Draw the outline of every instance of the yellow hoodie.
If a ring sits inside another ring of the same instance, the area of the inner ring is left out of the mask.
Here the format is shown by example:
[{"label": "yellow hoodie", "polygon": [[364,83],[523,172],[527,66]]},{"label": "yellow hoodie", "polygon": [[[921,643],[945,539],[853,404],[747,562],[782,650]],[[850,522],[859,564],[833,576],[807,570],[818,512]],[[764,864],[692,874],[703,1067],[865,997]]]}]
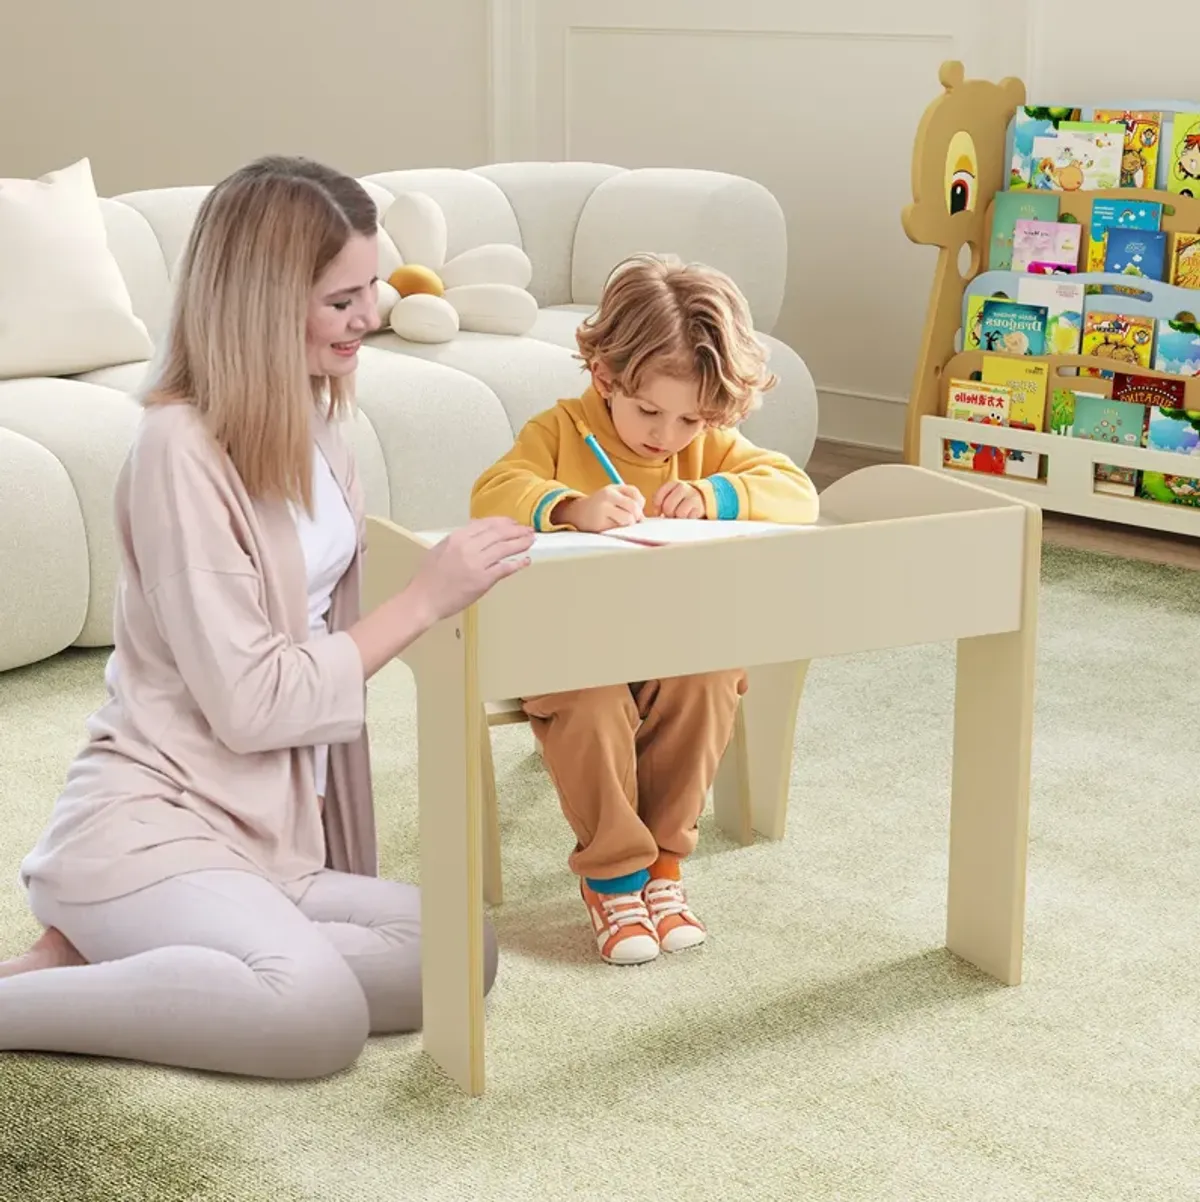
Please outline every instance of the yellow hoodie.
[{"label": "yellow hoodie", "polygon": [[612,460],[624,482],[637,488],[646,500],[646,516],[656,516],[652,500],[663,483],[679,480],[694,483],[704,497],[707,518],[755,520],[794,524],[812,523],[818,516],[818,496],[810,478],[784,455],[758,448],[735,429],[706,429],[678,454],[652,460],[636,455],[619,439],[603,399],[590,387],[580,399],[563,400],[530,420],[521,430],[511,451],[480,476],[471,491],[471,517],[508,516],[540,532],[570,528],[548,520],[558,502],[598,491],[612,483],[578,431],[575,422],[582,420]]}]

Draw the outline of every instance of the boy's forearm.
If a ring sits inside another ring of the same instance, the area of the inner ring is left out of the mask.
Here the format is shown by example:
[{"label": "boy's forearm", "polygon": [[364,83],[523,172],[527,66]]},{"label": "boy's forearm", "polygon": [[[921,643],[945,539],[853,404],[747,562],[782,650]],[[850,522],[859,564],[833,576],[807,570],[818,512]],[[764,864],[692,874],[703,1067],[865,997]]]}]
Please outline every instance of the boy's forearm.
[{"label": "boy's forearm", "polygon": [[819,512],[819,498],[815,487],[808,475],[796,467],[785,470],[760,465],[746,472],[725,471],[695,482],[704,500],[706,518],[713,520],[753,520],[792,524],[807,524],[816,520]]}]

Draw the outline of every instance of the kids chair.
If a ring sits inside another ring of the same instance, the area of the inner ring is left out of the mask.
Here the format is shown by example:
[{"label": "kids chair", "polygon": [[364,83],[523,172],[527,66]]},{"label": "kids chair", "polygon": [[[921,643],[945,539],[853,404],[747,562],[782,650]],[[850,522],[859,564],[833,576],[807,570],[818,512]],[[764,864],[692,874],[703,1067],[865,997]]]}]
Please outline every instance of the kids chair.
[{"label": "kids chair", "polygon": [[[483,843],[483,892],[486,903],[497,906],[503,903],[503,891],[498,802],[490,732],[491,727],[528,722],[518,698],[485,703],[480,753],[481,759]],[[719,767],[713,794],[718,823],[728,835],[746,846],[754,840],[747,763],[744,706],[739,703],[733,736]],[[784,814],[780,813],[771,819],[779,825],[781,837]]]}]

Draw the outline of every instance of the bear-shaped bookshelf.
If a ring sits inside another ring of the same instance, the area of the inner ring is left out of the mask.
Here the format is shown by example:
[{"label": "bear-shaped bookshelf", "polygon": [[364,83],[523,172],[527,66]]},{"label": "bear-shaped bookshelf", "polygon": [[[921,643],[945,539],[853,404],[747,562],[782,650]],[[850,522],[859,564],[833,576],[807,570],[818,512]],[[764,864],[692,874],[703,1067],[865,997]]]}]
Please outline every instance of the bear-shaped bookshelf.
[{"label": "bear-shaped bookshelf", "polygon": [[[1024,82],[1010,77],[997,82],[965,78],[961,62],[943,62],[938,75],[943,91],[926,109],[915,136],[912,171],[912,202],[901,212],[903,231],[912,242],[940,248],[906,416],[904,458],[910,463],[941,470],[945,442],[963,439],[963,422],[944,418],[950,380],[968,380],[983,367],[984,351],[963,348],[962,331],[966,297],[1002,293],[1015,300],[1016,272],[983,270],[991,237],[993,201],[1008,177],[1008,132],[1017,108],[1027,102]],[[1174,477],[1200,477],[1200,458],[1001,426],[990,426],[972,433],[971,441],[1041,457],[1046,470],[1040,479],[1003,475],[976,475],[977,482],[1021,497],[1050,510],[1200,536],[1200,494],[1192,507],[1095,491],[1095,468],[1100,463]],[[1164,205],[1161,228],[1169,233],[1200,232],[1200,198],[1157,190],[1127,187],[1110,190],[1058,190],[1059,220],[1077,221],[1086,247],[1093,200],[1110,197],[1124,202],[1155,201]],[[1047,405],[1055,388],[1075,388],[1111,396],[1112,380],[1079,376],[1080,369],[1106,367],[1140,377],[1183,381],[1186,410],[1200,411],[1200,376],[1180,377],[1132,363],[1107,364],[1093,356],[1050,354],[1026,358],[1049,365]],[[1135,296],[1088,297],[1090,307],[1172,320],[1187,314],[1200,315],[1200,292],[1138,277]],[[1119,277],[1082,272],[1069,277],[1082,284],[1115,284]]]}]

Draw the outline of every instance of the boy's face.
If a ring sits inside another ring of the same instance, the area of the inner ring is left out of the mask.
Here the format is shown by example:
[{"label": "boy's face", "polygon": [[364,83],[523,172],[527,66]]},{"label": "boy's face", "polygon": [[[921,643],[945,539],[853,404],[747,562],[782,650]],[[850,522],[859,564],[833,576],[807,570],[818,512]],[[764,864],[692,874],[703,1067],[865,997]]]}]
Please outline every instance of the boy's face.
[{"label": "boy's face", "polygon": [[635,454],[644,458],[661,459],[679,453],[704,430],[705,424],[699,413],[699,382],[662,375],[649,377],[644,380],[636,396],[627,396],[619,388],[605,385],[602,375],[598,375],[597,383],[601,394],[607,398],[614,426],[623,443]]}]

